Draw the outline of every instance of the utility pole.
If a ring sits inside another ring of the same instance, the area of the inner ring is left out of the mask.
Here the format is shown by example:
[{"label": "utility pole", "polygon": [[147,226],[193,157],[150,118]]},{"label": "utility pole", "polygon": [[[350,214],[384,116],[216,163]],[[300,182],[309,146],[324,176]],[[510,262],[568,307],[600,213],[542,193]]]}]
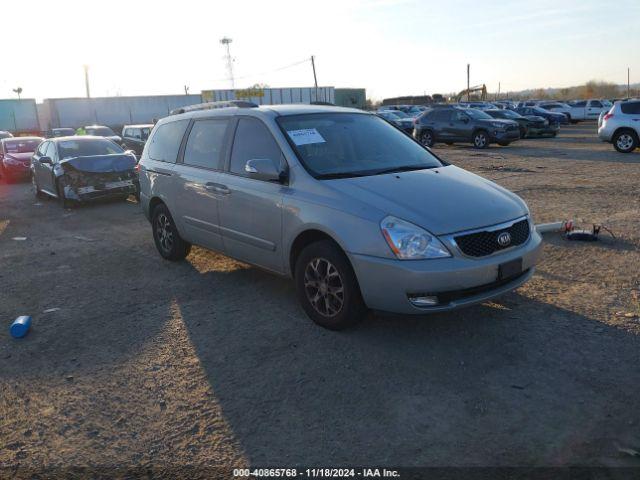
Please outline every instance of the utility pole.
[{"label": "utility pole", "polygon": [[627,98],[630,98],[630,69],[628,66],[627,73]]},{"label": "utility pole", "polygon": [[89,76],[88,72],[89,68],[89,66],[85,64],[84,66],[83,64],[85,80],[86,96],[87,98],[91,98],[90,95]]},{"label": "utility pole", "polygon": [[498,88],[498,92],[497,95],[496,100],[499,100],[501,87],[501,83],[499,82]]},{"label": "utility pole", "polygon": [[467,102],[470,102],[470,64],[467,64]]},{"label": "utility pole", "polygon": [[231,85],[231,89],[235,89],[233,69],[233,60],[230,53],[230,44],[232,43],[232,39],[228,37],[223,37],[220,41],[221,44],[225,45],[226,49],[226,54],[225,58],[227,63],[227,67],[229,78]]},{"label": "utility pole", "polygon": [[315,59],[313,54],[311,57],[311,61],[313,72],[314,78],[315,92],[315,96],[317,102],[318,100],[318,86],[316,73],[315,64]]}]

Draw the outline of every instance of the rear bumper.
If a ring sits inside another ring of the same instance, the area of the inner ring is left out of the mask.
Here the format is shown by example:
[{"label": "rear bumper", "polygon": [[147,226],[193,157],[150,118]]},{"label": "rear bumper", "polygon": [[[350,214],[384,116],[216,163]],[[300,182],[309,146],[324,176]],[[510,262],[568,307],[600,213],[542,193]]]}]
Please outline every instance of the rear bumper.
[{"label": "rear bumper", "polygon": [[30,175],[30,165],[22,165],[8,164],[3,162],[2,166],[4,171],[6,175],[12,178],[28,178]]},{"label": "rear bumper", "polygon": [[[533,274],[542,249],[540,234],[533,230],[527,242],[521,246],[501,253],[482,258],[465,258],[457,256],[445,259],[405,261],[351,254],[349,256],[358,280],[363,298],[369,308],[382,311],[405,314],[424,314],[433,312],[446,311],[483,302],[513,290],[527,281]],[[498,281],[499,264],[522,258],[522,273],[518,276],[502,281]],[[409,300],[409,296],[420,294],[439,296],[439,305],[428,307],[416,307]]]},{"label": "rear bumper", "polygon": [[599,127],[598,132],[598,138],[603,141],[606,142],[611,143],[612,141],[613,131],[615,131],[611,128],[607,128],[606,124],[604,125]]}]

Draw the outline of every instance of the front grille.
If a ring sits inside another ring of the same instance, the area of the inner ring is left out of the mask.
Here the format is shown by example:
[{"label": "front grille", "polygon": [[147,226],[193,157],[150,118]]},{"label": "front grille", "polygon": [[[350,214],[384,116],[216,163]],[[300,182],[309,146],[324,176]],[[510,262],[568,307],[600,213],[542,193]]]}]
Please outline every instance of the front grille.
[{"label": "front grille", "polygon": [[[497,251],[524,244],[528,240],[530,233],[530,229],[528,220],[524,219],[506,228],[493,231],[482,231],[455,237],[455,241],[462,252],[466,255],[476,257],[481,257],[489,255]],[[505,246],[501,246],[498,242],[498,236],[504,232],[508,232],[511,237],[511,242]]]}]

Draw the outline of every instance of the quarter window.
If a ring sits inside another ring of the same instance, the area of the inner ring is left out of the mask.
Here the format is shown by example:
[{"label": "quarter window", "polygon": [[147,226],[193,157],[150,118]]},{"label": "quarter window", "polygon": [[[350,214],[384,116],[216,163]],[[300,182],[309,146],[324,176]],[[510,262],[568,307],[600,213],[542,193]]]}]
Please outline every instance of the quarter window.
[{"label": "quarter window", "polygon": [[621,104],[621,109],[622,113],[627,114],[633,114],[637,115],[640,114],[640,102],[624,102],[622,103]]},{"label": "quarter window", "polygon": [[268,129],[261,121],[251,118],[240,118],[234,140],[230,168],[230,172],[246,176],[245,167],[247,161],[253,159],[271,159],[276,165],[280,163],[282,159],[282,153],[278,145]]},{"label": "quarter window", "polygon": [[211,119],[207,120],[199,120],[195,122],[189,134],[184,153],[184,164],[213,169],[219,169],[221,162],[225,135],[228,125],[228,120],[224,119]]},{"label": "quarter window", "polygon": [[149,146],[149,157],[154,160],[166,162],[175,163],[177,159],[178,152],[186,129],[189,122],[188,120],[180,120],[166,123],[158,127],[154,133]]}]

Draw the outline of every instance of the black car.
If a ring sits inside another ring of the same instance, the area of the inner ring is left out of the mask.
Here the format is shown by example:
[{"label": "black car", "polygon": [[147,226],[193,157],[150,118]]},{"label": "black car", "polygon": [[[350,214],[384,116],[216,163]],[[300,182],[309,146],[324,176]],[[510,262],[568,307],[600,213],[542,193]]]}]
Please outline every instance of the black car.
[{"label": "black car", "polygon": [[[561,124],[568,124],[569,121],[566,115],[562,113],[558,113],[549,111],[542,108],[533,106],[534,107],[517,107],[514,111],[524,116],[530,116],[530,115],[543,117],[549,121],[551,127],[558,126],[558,131]],[[557,129],[555,133],[557,134]]]},{"label": "black car", "polygon": [[89,136],[72,136],[45,140],[38,147],[31,159],[31,175],[36,195],[40,197],[47,195],[57,198],[62,206],[67,208],[74,202],[79,202],[101,197],[119,196],[125,198],[131,194],[136,195],[138,191],[137,175],[135,170],[136,160],[134,156],[124,151],[118,144],[106,138]]},{"label": "black car", "polygon": [[63,127],[59,128],[53,128],[47,132],[46,138],[54,138],[66,136],[71,136],[75,135],[75,129],[66,127]]},{"label": "black car", "polygon": [[512,120],[518,122],[520,133],[520,138],[524,138],[528,136],[538,136],[545,133],[550,133],[554,130],[549,128],[549,123],[545,118],[538,116],[523,116],[514,111],[506,109],[495,109],[493,110],[485,110],[485,112],[494,118]]},{"label": "black car", "polygon": [[121,144],[123,148],[134,151],[137,156],[141,156],[146,142],[149,137],[150,133],[153,128],[153,124],[143,124],[139,125],[124,125],[122,132],[122,142]]},{"label": "black car", "polygon": [[433,109],[428,111],[421,115],[416,121],[413,134],[415,139],[429,147],[438,142],[449,144],[456,142],[471,142],[475,148],[486,148],[491,143],[497,143],[504,146],[520,138],[520,130],[517,122],[511,120],[495,119],[482,111],[475,109],[464,109],[453,107]]},{"label": "black car", "polygon": [[410,135],[413,133],[413,118],[407,115],[400,111],[382,110],[376,113],[376,115],[384,119],[406,133]]}]

